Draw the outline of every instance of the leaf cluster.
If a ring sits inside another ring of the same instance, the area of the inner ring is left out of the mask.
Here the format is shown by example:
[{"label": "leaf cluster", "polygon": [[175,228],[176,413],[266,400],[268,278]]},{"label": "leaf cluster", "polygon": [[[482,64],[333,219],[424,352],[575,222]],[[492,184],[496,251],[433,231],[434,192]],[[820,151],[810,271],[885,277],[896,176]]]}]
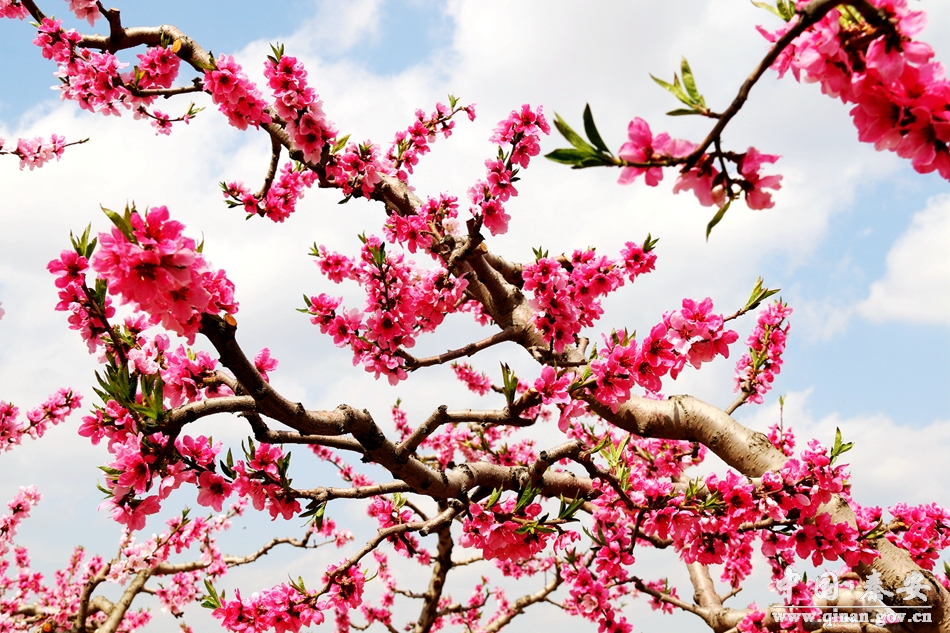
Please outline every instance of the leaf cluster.
[{"label": "leaf cluster", "polygon": [[669,111],[667,115],[673,116],[696,115],[706,116],[717,118],[707,107],[703,96],[698,92],[693,74],[685,57],[682,57],[680,73],[682,77],[682,83],[680,79],[680,75],[675,73],[673,83],[669,83],[654,76],[650,75],[653,80],[683,103],[688,108],[680,108]]},{"label": "leaf cluster", "polygon": [[613,155],[603,140],[594,122],[589,104],[585,106],[583,117],[583,123],[588,140],[585,140],[577,133],[556,113],[554,124],[561,135],[574,147],[557,149],[549,153],[544,157],[559,163],[571,165],[573,169],[581,169],[590,167],[611,166],[618,166],[622,164]]}]

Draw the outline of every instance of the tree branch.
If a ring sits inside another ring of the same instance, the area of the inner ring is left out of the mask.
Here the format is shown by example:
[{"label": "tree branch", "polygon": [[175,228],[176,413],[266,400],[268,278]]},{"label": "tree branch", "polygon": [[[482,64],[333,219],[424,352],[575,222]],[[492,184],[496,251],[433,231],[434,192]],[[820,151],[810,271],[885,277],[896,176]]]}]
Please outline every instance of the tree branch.
[{"label": "tree branch", "polygon": [[637,590],[647,594],[659,601],[668,603],[681,609],[697,615],[705,620],[705,608],[686,603],[671,595],[660,592],[645,585],[639,577],[633,576],[632,581]]},{"label": "tree branch", "polygon": [[524,613],[524,609],[531,605],[544,600],[559,587],[562,581],[556,566],[554,572],[550,581],[540,590],[534,593],[522,596],[516,600],[512,604],[506,614],[491,622],[483,629],[484,633],[496,633],[509,623],[515,617]]},{"label": "tree branch", "polygon": [[846,0],[814,0],[797,11],[798,20],[773,46],[741,86],[735,98],[725,111],[721,114],[714,127],[705,138],[688,157],[683,167],[684,171],[694,167],[699,160],[713,142],[719,138],[727,125],[743,106],[752,88],[765,72],[775,61],[784,49],[788,46],[809,27],[819,21],[831,10]]},{"label": "tree branch", "polygon": [[399,355],[405,359],[407,363],[406,370],[413,371],[419,368],[446,363],[462,357],[469,357],[483,350],[500,343],[515,340],[517,332],[514,328],[508,327],[480,341],[470,343],[461,348],[447,351],[439,355],[421,358],[416,358],[403,350]]},{"label": "tree branch", "polygon": [[21,0],[21,4],[26,7],[31,16],[37,22],[41,22],[45,19],[45,15],[32,0]]},{"label": "tree branch", "polygon": [[715,611],[722,609],[722,600],[716,591],[715,587],[707,566],[697,562],[687,564],[688,571],[690,580],[694,588],[694,592],[693,596],[694,602],[703,608]]},{"label": "tree branch", "polygon": [[180,47],[176,55],[195,69],[203,74],[206,68],[212,61],[210,54],[174,25],[163,25],[156,27],[143,27],[123,28],[117,32],[113,32],[110,23],[110,35],[87,34],[83,35],[78,43],[80,47],[104,50],[114,53],[118,51],[142,45],[151,46],[160,46],[164,35],[166,41],[180,41]]},{"label": "tree branch", "polygon": [[[265,555],[272,549],[281,544],[288,544],[298,548],[313,549],[333,541],[309,545],[309,534],[302,539],[295,539],[287,537],[274,538],[255,552],[241,557],[230,555],[222,556],[222,560],[229,568],[251,563]],[[179,563],[172,563],[164,562],[152,568],[152,575],[172,575],[178,573],[194,571],[207,568],[212,562],[199,560]]]},{"label": "tree branch", "polygon": [[325,446],[365,454],[361,445],[355,440],[336,436],[308,435],[293,432],[273,430],[268,427],[257,413],[252,411],[247,411],[242,415],[249,421],[256,440],[273,444],[290,443],[316,445]]},{"label": "tree branch", "polygon": [[[701,442],[730,466],[748,477],[758,477],[768,470],[779,470],[787,460],[784,454],[772,445],[765,435],[742,426],[721,410],[689,396],[674,396],[662,402],[632,397],[614,412],[591,397],[587,399],[592,409],[602,417],[620,428],[644,437],[693,441]],[[893,591],[902,585],[903,579],[913,572],[921,573],[926,579],[930,589],[927,593],[935,622],[916,626],[915,631],[930,633],[950,630],[950,595],[934,575],[915,564],[907,551],[901,549],[882,537],[868,543],[880,553],[871,566],[862,565],[855,570],[865,579],[873,569],[881,573],[884,588]],[[843,498],[837,495],[824,507],[834,522],[855,524],[854,512]]]},{"label": "tree branch", "polygon": [[282,147],[279,139],[275,136],[271,136],[271,160],[261,188],[254,196],[257,200],[263,200],[269,191],[272,184],[276,176],[278,166]]},{"label": "tree branch", "polygon": [[163,421],[170,427],[179,429],[185,425],[201,418],[219,413],[239,413],[253,411],[256,406],[255,400],[249,396],[226,396],[219,398],[210,398],[186,404],[167,411]]},{"label": "tree branch", "polygon": [[136,595],[140,592],[151,575],[151,569],[146,569],[139,572],[133,579],[126,588],[121,598],[115,604],[104,623],[97,629],[96,633],[115,633]]},{"label": "tree branch", "polygon": [[336,575],[344,572],[351,567],[376,548],[388,537],[409,532],[419,532],[424,536],[436,530],[449,523],[461,509],[461,503],[456,501],[437,516],[425,522],[419,522],[405,523],[379,529],[376,535],[365,544],[363,548],[337,568],[333,572],[327,586],[332,583]]},{"label": "tree branch", "polygon": [[166,99],[179,95],[200,92],[204,92],[203,81],[199,78],[194,78],[191,85],[181,86],[169,88],[161,88],[139,89],[127,84],[127,87],[133,96],[145,98],[152,97],[162,97]]},{"label": "tree branch", "polygon": [[[438,537],[437,554],[433,562],[429,585],[424,595],[423,605],[413,633],[429,633],[434,625],[437,618],[437,613],[447,574],[452,569],[452,561],[451,557],[454,544],[454,540],[451,533],[451,517],[438,530]],[[444,513],[448,508],[444,501],[440,506],[440,510]]]},{"label": "tree branch", "polygon": [[413,492],[412,488],[403,481],[394,481],[388,483],[359,487],[343,488],[323,487],[296,491],[302,497],[312,499],[319,503],[335,499],[361,499],[395,493]]}]

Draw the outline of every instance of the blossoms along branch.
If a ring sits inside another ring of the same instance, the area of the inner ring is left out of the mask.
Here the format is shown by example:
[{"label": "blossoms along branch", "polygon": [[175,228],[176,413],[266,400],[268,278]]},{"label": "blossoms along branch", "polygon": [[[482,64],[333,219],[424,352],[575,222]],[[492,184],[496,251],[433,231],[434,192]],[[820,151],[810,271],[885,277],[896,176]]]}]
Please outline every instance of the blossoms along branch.
[{"label": "blossoms along branch", "polygon": [[[722,133],[768,68],[819,84],[823,92],[848,104],[861,140],[909,159],[915,170],[950,178],[950,86],[929,45],[915,40],[926,18],[901,0],[791,2],[768,5],[779,26],[760,30],[769,48],[731,103],[720,113],[709,108],[685,59],[672,83],[656,80],[685,106],[669,114],[703,116],[715,122],[705,140],[677,140],[636,116],[628,125],[628,140],[615,153],[603,142],[589,107],[583,114],[584,138],[540,105],[518,104],[493,128],[483,174],[463,195],[423,193],[410,185],[421,160],[476,109],[455,97],[416,112],[388,143],[358,142],[340,132],[301,61],[279,44],[261,62],[267,86],[257,86],[231,54],[213,56],[176,26],[125,27],[119,12],[92,0],[69,0],[69,11],[93,27],[106,21],[109,34],[83,34],[46,15],[33,0],[0,0],[0,15],[34,27],[41,55],[57,64],[60,96],[95,114],[132,114],[166,136],[202,113],[192,102],[172,116],[155,108],[158,99],[205,93],[233,128],[268,135],[271,149],[259,188],[234,179],[220,184],[224,204],[255,221],[285,222],[313,186],[379,203],[379,222],[342,253],[315,243],[310,255],[329,283],[356,285],[365,300],[349,307],[338,294],[307,292],[299,311],[374,378],[397,386],[436,365],[450,365],[464,386],[485,399],[485,410],[454,409],[440,402],[415,424],[399,401],[384,425],[356,402],[320,411],[291,400],[271,381],[280,366],[268,348],[247,350],[238,338],[239,291],[166,205],[105,211],[110,230],[74,232],[70,246],[48,264],[66,321],[101,365],[78,435],[104,450],[103,508],[124,530],[117,554],[109,560],[77,549],[51,585],[31,567],[29,552],[13,540],[41,496],[33,486],[20,489],[0,523],[0,630],[136,632],[153,616],[134,602],[147,593],[176,617],[198,602],[229,632],[294,631],[332,621],[337,629],[498,631],[535,604],[546,603],[611,633],[633,630],[624,606],[637,597],[663,613],[687,612],[716,631],[843,630],[845,603],[831,603],[821,584],[791,573],[797,561],[838,565],[848,592],[879,595],[861,614],[879,630],[950,631],[950,569],[934,570],[950,541],[950,511],[935,505],[864,507],[854,499],[841,455],[853,447],[838,433],[829,446],[814,438],[800,445],[792,431],[776,423],[766,437],[730,417],[741,406],[761,404],[781,370],[793,310],[758,278],[746,303],[718,309],[708,296],[687,297],[656,309],[640,336],[626,323],[600,324],[605,299],[662,265],[659,241],[649,234],[607,254],[590,247],[556,255],[540,248],[525,262],[510,261],[491,246],[519,218],[508,210],[552,125],[571,144],[546,156],[575,167],[618,167],[620,185],[642,180],[656,188],[671,168],[677,171],[673,192],[692,191],[701,205],[717,207],[706,237],[736,199],[757,211],[771,208],[782,185],[777,154],[723,149]],[[341,549],[324,572],[268,587],[223,590],[229,570],[290,547]],[[13,450],[26,437],[38,438],[84,404],[80,391],[62,388],[24,416],[12,403],[0,402],[0,449]],[[300,536],[274,537],[249,554],[225,554],[216,540],[251,507],[277,521],[307,520]],[[686,395],[664,395],[681,373],[734,357],[734,402],[724,410]],[[491,333],[432,357],[412,354],[416,340],[443,327],[449,314],[472,319]],[[764,556],[773,585],[788,596],[781,607],[724,606],[750,576],[756,552]],[[667,550],[687,567],[695,600],[687,603],[668,579],[639,576],[636,560],[644,548]],[[0,145],[32,171],[78,142],[53,136]],[[507,363],[491,375],[465,360],[503,343],[536,361],[536,372],[518,377]],[[362,500],[376,534],[361,544],[332,518],[335,500]],[[291,446],[339,474],[338,486],[295,487]],[[193,489],[204,516],[185,510],[169,518],[161,535],[140,536],[149,518],[167,509],[175,489]],[[191,430],[196,421],[223,413],[249,437],[233,447]],[[425,586],[405,585],[391,569],[394,557],[423,571]],[[461,596],[448,587],[469,565],[485,574]],[[726,473],[690,477],[711,451],[728,465]],[[489,574],[517,580],[526,593],[513,598]],[[732,320],[756,321],[740,350]],[[379,482],[359,470],[361,462],[378,466]],[[106,599],[102,584],[118,585],[120,598]],[[119,60],[123,51],[135,51],[133,67]],[[193,349],[200,335],[215,351]],[[717,590],[711,565],[722,569]]]}]

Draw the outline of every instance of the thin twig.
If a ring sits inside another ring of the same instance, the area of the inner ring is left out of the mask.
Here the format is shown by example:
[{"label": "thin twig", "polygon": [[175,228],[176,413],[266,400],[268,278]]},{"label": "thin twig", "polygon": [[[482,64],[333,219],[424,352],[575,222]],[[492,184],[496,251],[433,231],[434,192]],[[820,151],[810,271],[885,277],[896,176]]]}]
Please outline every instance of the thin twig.
[{"label": "thin twig", "polygon": [[561,583],[562,579],[555,565],[553,577],[543,588],[534,593],[522,596],[513,602],[505,614],[489,623],[483,630],[486,633],[495,633],[500,630],[505,626],[515,617],[524,613],[524,609],[535,603],[546,600],[548,596],[556,590]]},{"label": "thin twig", "polygon": [[170,88],[159,88],[139,89],[129,84],[125,85],[133,96],[145,98],[150,97],[158,97],[169,98],[179,95],[200,92],[204,91],[203,81],[199,78],[194,78],[192,85],[181,86]]},{"label": "thin twig", "polygon": [[398,524],[387,528],[379,529],[376,536],[367,541],[363,548],[333,571],[326,587],[333,583],[336,576],[345,572],[377,547],[388,537],[409,532],[418,532],[425,535],[439,528],[446,523],[450,522],[461,509],[461,504],[453,504],[430,521]]},{"label": "thin twig", "polygon": [[663,593],[649,587],[638,577],[633,576],[632,581],[637,590],[647,594],[659,601],[668,603],[681,609],[695,614],[705,619],[704,609],[684,602],[669,594]]},{"label": "thin twig", "polygon": [[517,333],[514,328],[508,327],[480,341],[474,342],[454,350],[450,350],[438,355],[421,358],[416,358],[403,351],[399,355],[406,360],[406,369],[410,371],[429,366],[443,364],[464,357],[470,357],[483,350],[500,343],[515,340]]}]

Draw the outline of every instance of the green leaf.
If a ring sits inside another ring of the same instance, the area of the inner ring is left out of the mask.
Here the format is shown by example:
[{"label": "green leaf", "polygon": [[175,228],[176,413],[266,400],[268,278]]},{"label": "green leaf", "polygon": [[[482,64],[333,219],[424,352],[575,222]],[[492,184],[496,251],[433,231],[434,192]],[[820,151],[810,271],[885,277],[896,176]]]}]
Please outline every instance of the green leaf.
[{"label": "green leaf", "polygon": [[[227,478],[232,480],[235,479],[236,474],[233,468],[226,463],[221,459],[220,465],[222,472]],[[230,449],[228,454],[229,462],[231,458]]]},{"label": "green leaf", "polygon": [[679,100],[687,105],[693,106],[694,105],[686,93],[682,89],[681,85],[680,85],[678,76],[674,75],[674,83],[671,84],[656,77],[651,74],[650,77],[659,85],[675,96]]},{"label": "green leaf", "polygon": [[749,299],[745,307],[745,310],[752,310],[759,306],[763,300],[778,293],[781,289],[770,289],[763,286],[763,281],[761,277],[759,277],[756,282]]},{"label": "green leaf", "polygon": [[652,238],[650,233],[648,233],[642,247],[643,251],[646,253],[654,250],[660,238]]},{"label": "green leaf", "polygon": [[698,115],[703,114],[699,111],[694,109],[678,108],[665,113],[669,116],[675,116]]},{"label": "green leaf", "polygon": [[849,442],[847,443],[843,443],[840,428],[836,428],[836,434],[833,448],[832,449],[830,457],[830,463],[833,465],[839,456],[853,448],[853,443]]},{"label": "green leaf", "polygon": [[312,517],[311,521],[314,523],[318,531],[323,529],[324,520],[326,508],[326,502],[317,503],[312,500],[305,510],[300,516],[303,518],[308,517]]},{"label": "green leaf", "polygon": [[531,504],[541,490],[541,487],[535,487],[529,483],[524,489],[520,490],[516,505],[513,512],[517,514],[524,510],[527,506]]},{"label": "green leaf", "polygon": [[681,71],[683,80],[683,84],[692,101],[698,105],[705,106],[704,99],[697,90],[693,74],[685,57],[683,57],[681,63]]},{"label": "green leaf", "polygon": [[[778,8],[775,7],[766,2],[762,2],[754,0],[752,0],[752,4],[757,7],[768,11],[780,18],[784,19],[784,17]],[[781,0],[779,0],[779,6],[781,6]]]},{"label": "green leaf", "polygon": [[405,496],[398,492],[393,494],[393,503],[396,510],[400,509],[406,504],[407,500]]},{"label": "green leaf", "polygon": [[588,138],[596,148],[605,153],[610,154],[610,151],[602,139],[595,125],[589,104],[586,104],[583,116],[584,127]]},{"label": "green leaf", "polygon": [[350,137],[350,134],[348,134],[338,139],[331,150],[331,154],[335,154],[344,148]]},{"label": "green leaf", "polygon": [[586,159],[592,156],[590,153],[575,149],[563,148],[552,151],[544,156],[548,159],[559,163],[573,165],[578,165]]},{"label": "green leaf", "polygon": [[596,155],[596,151],[590,144],[585,141],[569,126],[564,121],[556,112],[555,114],[555,125],[559,132],[576,148],[583,151],[587,154],[592,154]]},{"label": "green leaf", "polygon": [[216,590],[209,580],[205,578],[204,584],[208,593],[207,597],[201,602],[201,607],[214,609],[221,608],[221,599]]},{"label": "green leaf", "polygon": [[502,488],[497,488],[493,490],[491,495],[487,501],[485,507],[490,510],[498,501],[502,493]]},{"label": "green leaf", "polygon": [[587,536],[596,544],[601,547],[603,547],[607,544],[605,542],[600,540],[591,533],[586,527],[582,527],[582,529]]},{"label": "green leaf", "polygon": [[[133,233],[130,221],[126,218],[113,211],[102,206],[100,207],[107,216],[126,238],[130,243],[137,244],[137,241]],[[127,208],[126,214],[130,215]]]},{"label": "green leaf", "polygon": [[202,69],[202,70],[211,71],[217,70],[216,62],[213,53],[209,49],[208,54],[208,60],[207,62],[197,59],[193,60],[192,63]]},{"label": "green leaf", "polygon": [[503,391],[508,405],[511,405],[514,401],[517,394],[517,389],[518,379],[514,373],[507,364],[502,363]]},{"label": "green leaf", "polygon": [[305,584],[303,578],[300,575],[295,582],[292,578],[290,582],[291,587],[292,587],[302,594],[306,594],[307,592]]},{"label": "green leaf", "polygon": [[706,240],[708,241],[710,234],[712,230],[722,219],[728,210],[731,204],[731,200],[728,200],[722,208],[720,208],[708,224],[706,230]]},{"label": "green leaf", "polygon": [[619,163],[611,156],[601,154],[599,155],[595,155],[584,158],[572,167],[572,169],[582,169],[591,167],[610,166],[615,166]]},{"label": "green leaf", "polygon": [[790,21],[796,15],[796,8],[794,0],[778,0],[777,5],[781,16],[786,22]]},{"label": "green leaf", "polygon": [[757,7],[766,10],[787,22],[791,20],[794,16],[796,12],[794,0],[777,0],[776,7],[764,2],[752,0],[752,4]]},{"label": "green leaf", "polygon": [[70,239],[75,251],[80,255],[84,256],[88,259],[92,255],[98,238],[94,238],[90,244],[89,240],[89,236],[91,229],[91,223],[87,225],[87,226],[81,236],[77,239],[70,230]]},{"label": "green leaf", "polygon": [[604,449],[607,445],[609,441],[609,437],[605,434],[600,440],[597,445],[590,450],[591,453],[598,453]]},{"label": "green leaf", "polygon": [[868,533],[859,536],[859,540],[875,540],[884,536],[888,532],[887,528],[882,521],[879,520],[877,524]]},{"label": "green leaf", "polygon": [[583,495],[577,499],[572,500],[569,504],[565,502],[565,498],[561,497],[561,506],[557,517],[562,520],[571,520],[580,508],[585,502]]}]

